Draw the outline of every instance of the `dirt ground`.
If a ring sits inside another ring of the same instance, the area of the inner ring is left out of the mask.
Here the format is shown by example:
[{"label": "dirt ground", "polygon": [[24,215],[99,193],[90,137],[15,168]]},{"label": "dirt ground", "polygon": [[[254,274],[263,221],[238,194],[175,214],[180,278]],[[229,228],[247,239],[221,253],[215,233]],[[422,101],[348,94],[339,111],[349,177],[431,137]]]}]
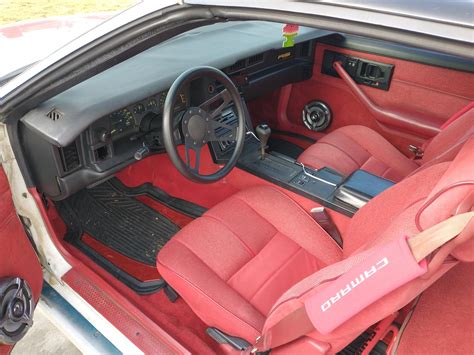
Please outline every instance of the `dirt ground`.
[{"label": "dirt ground", "polygon": [[35,19],[56,16],[72,15],[82,13],[88,13],[120,10],[125,9],[139,1],[137,0],[0,0],[0,25],[8,24],[23,20]]}]

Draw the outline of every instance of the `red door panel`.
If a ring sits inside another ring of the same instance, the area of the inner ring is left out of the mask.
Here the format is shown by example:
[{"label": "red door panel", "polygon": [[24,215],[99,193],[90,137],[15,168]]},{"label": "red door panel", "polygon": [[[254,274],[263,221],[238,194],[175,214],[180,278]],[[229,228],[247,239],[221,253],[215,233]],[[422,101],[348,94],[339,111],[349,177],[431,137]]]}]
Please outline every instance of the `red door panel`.
[{"label": "red door panel", "polygon": [[[427,138],[419,134],[381,125],[376,120],[351,92],[349,88],[342,79],[321,73],[321,67],[324,53],[326,49],[366,59],[395,65],[389,91],[358,85],[374,103],[383,108],[406,113],[411,116],[420,117],[423,121],[432,123],[436,127],[440,127],[449,117],[474,99],[474,74],[470,73],[361,52],[319,43],[316,47],[315,62],[311,79],[282,89],[278,101],[274,98],[273,103],[266,105],[279,108],[276,117],[270,119],[276,128],[302,134],[316,138],[320,138],[321,134],[311,132],[304,127],[301,119],[303,106],[312,100],[321,100],[330,106],[333,116],[333,124],[323,133],[327,133],[339,127],[355,124],[368,126],[379,132],[402,151],[407,152],[407,144],[420,144]],[[256,116],[263,116],[257,107],[261,104],[256,102],[249,105],[253,116],[252,108],[257,109]]]},{"label": "red door panel", "polygon": [[[18,277],[26,281],[29,285],[33,294],[34,304],[36,304],[41,293],[42,283],[42,273],[40,264],[32,246],[15,211],[7,178],[2,167],[0,167],[0,281],[5,278]],[[8,352],[12,346],[4,345],[0,345],[0,353]],[[0,310],[1,316],[4,310]]]}]

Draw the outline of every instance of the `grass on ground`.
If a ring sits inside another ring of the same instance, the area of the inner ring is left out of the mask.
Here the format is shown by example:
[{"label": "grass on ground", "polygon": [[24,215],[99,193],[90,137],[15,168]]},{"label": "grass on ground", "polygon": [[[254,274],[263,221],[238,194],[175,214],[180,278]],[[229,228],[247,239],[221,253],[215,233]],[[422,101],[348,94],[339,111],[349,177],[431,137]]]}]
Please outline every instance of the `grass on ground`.
[{"label": "grass on ground", "polygon": [[10,24],[18,21],[50,17],[53,16],[60,16],[87,13],[122,10],[127,8],[137,2],[137,0],[0,0],[0,25]]}]

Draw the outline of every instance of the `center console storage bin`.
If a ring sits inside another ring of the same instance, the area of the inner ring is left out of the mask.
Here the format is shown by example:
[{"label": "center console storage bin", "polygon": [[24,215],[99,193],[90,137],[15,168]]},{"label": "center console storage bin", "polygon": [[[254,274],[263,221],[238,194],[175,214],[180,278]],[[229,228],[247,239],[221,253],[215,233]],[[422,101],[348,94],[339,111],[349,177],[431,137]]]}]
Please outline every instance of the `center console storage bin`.
[{"label": "center console storage bin", "polygon": [[372,174],[363,170],[357,170],[349,176],[336,190],[334,196],[335,198],[356,208],[360,208],[365,205],[368,201],[388,188],[395,184],[394,182]]}]

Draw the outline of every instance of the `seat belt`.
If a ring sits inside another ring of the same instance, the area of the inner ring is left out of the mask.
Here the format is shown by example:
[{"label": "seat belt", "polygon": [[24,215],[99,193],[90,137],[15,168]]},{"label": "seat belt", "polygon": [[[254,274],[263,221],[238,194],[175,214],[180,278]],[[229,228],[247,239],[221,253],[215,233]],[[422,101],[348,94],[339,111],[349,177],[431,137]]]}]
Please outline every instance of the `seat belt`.
[{"label": "seat belt", "polygon": [[[396,289],[424,274],[427,270],[426,257],[445,244],[458,236],[465,242],[474,236],[467,228],[466,233],[462,233],[469,222],[474,221],[474,212],[466,212],[452,217],[421,232],[410,238],[405,236],[373,249],[369,256],[357,264],[342,261],[340,267],[336,265],[338,276],[329,271],[328,277],[320,279],[312,288],[321,286],[314,294],[310,294],[291,311],[279,317],[278,312],[278,307],[272,311],[264,326],[262,334],[256,341],[253,352],[264,351],[290,342],[316,329],[323,334],[329,333],[374,302]],[[274,312],[276,315],[275,320],[270,319]]]},{"label": "seat belt", "polygon": [[416,261],[419,262],[434,251],[448,242],[458,236],[471,220],[474,216],[474,212],[466,212],[454,216],[427,229],[408,239],[408,244]]}]

